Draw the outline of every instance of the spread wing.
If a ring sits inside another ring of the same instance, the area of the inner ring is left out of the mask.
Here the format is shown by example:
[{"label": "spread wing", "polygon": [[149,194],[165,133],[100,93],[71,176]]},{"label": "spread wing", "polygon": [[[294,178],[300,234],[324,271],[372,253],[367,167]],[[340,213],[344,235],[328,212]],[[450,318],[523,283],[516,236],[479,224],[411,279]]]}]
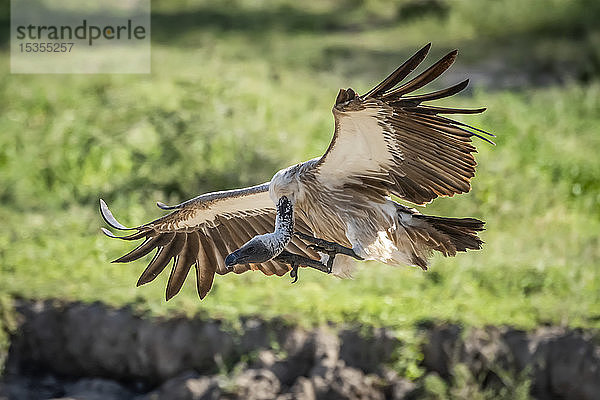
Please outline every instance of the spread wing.
[{"label": "spread wing", "polygon": [[422,104],[423,102],[449,97],[463,90],[469,84],[467,80],[445,89],[421,95],[407,95],[435,79],[451,66],[457,56],[457,51],[451,52],[421,74],[401,85],[396,86],[423,61],[430,48],[429,43],[402,65],[382,82],[363,96],[358,96],[352,89],[340,90],[333,111],[335,119],[335,130],[333,138],[327,151],[315,165],[315,173],[321,183],[333,190],[355,190],[362,195],[381,200],[390,193],[415,204],[424,204],[439,196],[449,196],[470,191],[470,181],[475,172],[476,162],[472,153],[477,152],[471,140],[474,135],[492,143],[481,134],[493,135],[481,130],[443,116],[443,114],[468,114],[484,112],[485,108],[467,109],[436,107]]},{"label": "spread wing", "polygon": [[[137,281],[138,286],[151,282],[164,270],[172,259],[173,263],[166,290],[167,301],[179,292],[192,266],[195,267],[198,293],[201,299],[205,297],[212,286],[215,273],[222,275],[232,271],[239,274],[251,270],[261,270],[264,274],[281,276],[289,271],[290,267],[272,260],[259,264],[237,265],[232,269],[226,268],[224,260],[227,255],[240,247],[254,236],[273,231],[276,211],[268,193],[268,183],[248,188],[205,194],[175,206],[167,206],[158,202],[160,209],[174,210],[169,214],[143,225],[133,228],[128,228],[119,223],[114,217],[103,200],[99,200],[101,213],[108,225],[118,230],[134,230],[135,232],[126,236],[116,236],[102,227],[103,232],[110,237],[128,240],[145,239],[139,246],[113,262],[125,263],[139,259],[156,249],[156,253]],[[295,236],[285,249],[312,258],[318,258],[318,254],[306,248],[306,243]],[[297,218],[295,229],[310,235],[310,230],[303,221]]]}]

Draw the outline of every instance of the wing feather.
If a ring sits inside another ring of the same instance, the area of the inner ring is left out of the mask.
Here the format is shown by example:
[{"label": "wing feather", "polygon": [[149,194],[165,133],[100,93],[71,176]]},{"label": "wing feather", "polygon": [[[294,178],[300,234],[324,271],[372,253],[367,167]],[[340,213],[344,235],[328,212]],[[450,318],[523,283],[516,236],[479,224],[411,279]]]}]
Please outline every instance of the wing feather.
[{"label": "wing feather", "polygon": [[[168,301],[180,291],[193,265],[196,272],[196,284],[199,297],[203,299],[211,289],[215,274],[222,275],[231,272],[242,273],[252,269],[257,269],[268,275],[282,276],[290,270],[289,266],[271,260],[265,263],[252,266],[248,265],[236,265],[233,270],[226,268],[224,260],[228,254],[240,247],[253,237],[273,231],[276,212],[274,205],[268,196],[268,183],[249,188],[205,194],[175,206],[167,206],[161,203],[161,208],[170,209],[171,213],[146,224],[133,228],[128,228],[118,222],[102,200],[100,209],[103,217],[110,226],[116,229],[138,230],[127,236],[119,237],[104,229],[105,234],[110,237],[126,240],[145,239],[140,245],[114,262],[130,262],[145,256],[156,249],[155,255],[140,276],[137,286],[151,282],[164,271],[169,262],[173,261],[165,295]],[[306,249],[306,243],[295,237],[287,249],[308,257],[318,258],[318,254],[311,250]],[[298,230],[308,233],[309,229],[304,221],[297,219]]]},{"label": "wing feather", "polygon": [[392,104],[399,103],[398,105],[404,106],[405,105],[412,105],[416,106],[424,101],[430,101],[439,99],[451,96],[460,92],[468,86],[469,78],[459,83],[448,88],[425,94],[420,95],[406,96],[402,96],[397,99],[399,100],[388,100]]},{"label": "wing feather", "polygon": [[[231,252],[240,247],[253,236],[270,232],[260,228],[253,220],[259,215],[274,221],[276,212],[268,193],[268,183],[249,188],[205,194],[175,206],[162,206],[171,210],[171,213],[146,224],[133,228],[127,228],[116,220],[108,208],[105,202],[101,201],[101,213],[109,225],[116,229],[136,229],[137,232],[121,238],[126,240],[145,239],[140,245],[114,262],[128,262],[136,260],[156,249],[156,253],[138,280],[138,286],[151,282],[164,270],[169,262],[173,262],[166,290],[167,301],[179,292],[192,266],[196,268],[197,289],[200,298],[204,298],[212,286],[215,273],[224,274],[232,271],[226,268],[224,258]],[[249,266],[236,266],[235,272],[242,273],[249,269]],[[107,236],[119,238],[107,231]],[[240,230],[240,225],[246,229]]]},{"label": "wing feather", "polygon": [[365,95],[369,97],[377,97],[388,90],[394,87],[399,82],[409,75],[425,58],[431,47],[431,43],[428,43],[416,53],[373,89]]},{"label": "wing feather", "polygon": [[382,98],[391,98],[400,96],[414,91],[426,85],[434,80],[446,71],[454,62],[458,53],[458,50],[453,50],[422,73],[402,86],[383,94]]},{"label": "wing feather", "polygon": [[[214,245],[217,252],[218,256],[219,267],[224,270],[228,270],[227,269],[224,262],[224,259],[228,253],[229,254],[234,251],[243,244],[243,242],[237,247],[228,244],[233,242],[234,238],[229,237],[225,232],[225,228],[220,224],[211,230],[210,228],[210,236],[213,240]],[[233,272],[238,273],[243,273],[249,269],[249,265],[238,264],[233,267]]]},{"label": "wing feather", "polygon": [[334,106],[335,130],[333,138],[326,152],[313,166],[316,177],[322,185],[340,193],[346,193],[350,196],[362,196],[374,201],[380,201],[390,195],[395,195],[407,201],[417,204],[425,204],[439,196],[449,196],[470,191],[470,182],[475,173],[476,162],[473,153],[477,151],[472,142],[473,135],[491,143],[483,134],[494,136],[487,132],[437,114],[468,114],[484,112],[485,108],[471,109],[440,107],[420,104],[425,101],[435,100],[455,95],[467,87],[468,79],[448,88],[420,95],[407,95],[436,79],[452,65],[456,58],[457,51],[452,51],[416,77],[395,88],[424,58],[429,49],[427,45],[382,82],[365,95],[358,97],[352,89],[341,91]]},{"label": "wing feather", "polygon": [[[192,232],[190,233],[183,233],[178,235],[183,236],[182,243],[183,241],[182,249],[174,261],[167,285],[166,294],[166,299],[167,301],[177,294],[180,291],[192,265],[193,265],[197,262],[196,258],[198,253],[199,243],[198,239],[193,236],[197,232]],[[193,241],[189,239],[197,239]]]},{"label": "wing feather", "polygon": [[215,257],[214,248],[208,241],[206,234],[203,232],[199,231],[198,236],[200,243],[198,257],[198,262],[196,266],[197,286],[197,290],[200,298],[202,299],[207,295],[211,288],[214,280],[215,273],[217,272],[218,264],[217,260]]},{"label": "wing feather", "polygon": [[[171,247],[172,240],[163,247],[159,247],[155,255],[152,260],[147,267],[143,272],[137,282],[137,286],[141,286],[154,280],[165,268],[173,256],[171,251]],[[171,234],[165,234],[164,237],[175,237],[175,232],[171,232]]]},{"label": "wing feather", "polygon": [[161,235],[157,236],[151,237],[146,238],[144,242],[134,249],[128,253],[112,262],[116,263],[124,263],[133,261],[138,259],[146,255],[156,248],[161,247],[171,241],[172,237],[171,235]]}]

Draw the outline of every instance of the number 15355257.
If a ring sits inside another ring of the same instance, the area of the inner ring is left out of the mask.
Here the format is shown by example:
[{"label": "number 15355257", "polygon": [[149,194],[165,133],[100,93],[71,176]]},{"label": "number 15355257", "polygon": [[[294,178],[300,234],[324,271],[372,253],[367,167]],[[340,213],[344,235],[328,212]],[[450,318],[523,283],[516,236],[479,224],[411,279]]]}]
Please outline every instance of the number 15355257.
[{"label": "number 15355257", "polygon": [[60,53],[71,52],[73,47],[74,43],[62,43],[40,42],[42,43],[34,42],[27,42],[25,43],[20,43],[19,46],[21,52],[32,53],[44,52],[51,53]]}]

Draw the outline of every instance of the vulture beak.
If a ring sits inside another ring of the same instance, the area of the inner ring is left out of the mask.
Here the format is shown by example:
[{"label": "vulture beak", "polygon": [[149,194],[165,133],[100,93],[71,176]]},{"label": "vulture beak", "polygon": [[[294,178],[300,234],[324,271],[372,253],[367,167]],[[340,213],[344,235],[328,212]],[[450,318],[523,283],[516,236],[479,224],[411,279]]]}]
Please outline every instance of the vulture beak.
[{"label": "vulture beak", "polygon": [[228,255],[225,259],[226,268],[230,268],[235,265],[238,264],[261,263],[267,261],[273,257],[272,251],[260,240],[253,238],[240,248]]},{"label": "vulture beak", "polygon": [[227,256],[225,259],[225,264],[227,268],[233,267],[234,265],[238,264],[238,254],[239,250],[236,250],[236,251],[228,255]]}]

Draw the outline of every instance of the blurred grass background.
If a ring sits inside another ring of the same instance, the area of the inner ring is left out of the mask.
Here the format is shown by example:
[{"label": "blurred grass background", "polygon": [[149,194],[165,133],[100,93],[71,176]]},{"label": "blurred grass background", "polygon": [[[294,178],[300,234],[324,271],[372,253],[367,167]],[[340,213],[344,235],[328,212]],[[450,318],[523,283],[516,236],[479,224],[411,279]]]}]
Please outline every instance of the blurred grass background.
[{"label": "blurred grass background", "polygon": [[[5,298],[53,298],[126,304],[158,314],[202,314],[234,320],[239,315],[281,316],[302,324],[343,321],[404,329],[426,320],[459,322],[466,325],[505,324],[528,328],[547,323],[600,329],[600,24],[600,3],[592,0],[519,1],[409,0],[390,2],[380,0],[308,1],[192,0],[152,1],[152,75],[10,75],[7,32],[0,39],[0,291]],[[414,268],[395,268],[371,262],[360,264],[354,280],[341,280],[303,269],[298,284],[291,286],[289,278],[264,277],[261,273],[217,277],[210,296],[200,302],[191,276],[175,300],[163,301],[167,272],[151,284],[136,289],[135,283],[148,260],[120,266],[108,262],[128,250],[131,245],[102,236],[97,199],[104,198],[121,221],[134,226],[162,215],[153,202],[176,203],[205,192],[266,182],[279,168],[323,154],[333,131],[332,105],[339,88],[351,86],[359,92],[367,91],[424,44],[433,42],[432,53],[421,70],[454,47],[461,50],[457,63],[434,88],[473,78],[468,92],[440,104],[489,108],[483,115],[463,117],[465,122],[496,133],[496,148],[479,141],[478,170],[470,194],[435,201],[422,212],[455,217],[473,216],[487,221],[484,250],[448,259],[436,256],[428,273]]]}]

